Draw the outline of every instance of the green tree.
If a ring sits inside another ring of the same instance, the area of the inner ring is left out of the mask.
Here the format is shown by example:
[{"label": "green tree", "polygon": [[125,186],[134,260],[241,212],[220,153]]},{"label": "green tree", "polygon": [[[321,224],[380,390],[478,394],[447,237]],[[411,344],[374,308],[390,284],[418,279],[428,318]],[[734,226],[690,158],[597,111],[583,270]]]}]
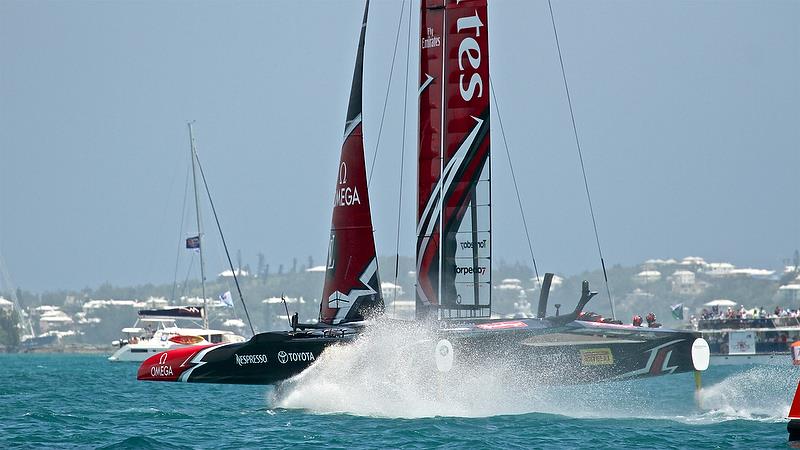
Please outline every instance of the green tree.
[{"label": "green tree", "polygon": [[16,348],[19,344],[20,340],[19,333],[19,329],[17,325],[17,316],[11,311],[0,311],[0,344],[9,348]]}]

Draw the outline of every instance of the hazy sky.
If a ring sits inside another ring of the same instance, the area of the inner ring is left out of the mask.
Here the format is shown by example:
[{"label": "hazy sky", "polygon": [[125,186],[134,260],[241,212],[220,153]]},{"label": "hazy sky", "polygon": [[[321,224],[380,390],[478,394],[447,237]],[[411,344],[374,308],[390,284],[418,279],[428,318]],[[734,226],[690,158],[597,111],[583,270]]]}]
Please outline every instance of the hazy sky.
[{"label": "hazy sky", "polygon": [[[310,254],[320,264],[326,255],[334,185],[363,5],[359,0],[218,2],[176,1],[83,2],[0,0],[0,248],[16,284],[31,290],[172,281],[178,242],[195,228],[180,225],[188,162],[187,120],[195,120],[197,145],[231,249],[241,249],[244,262],[256,266],[256,254],[263,251],[273,268],[297,256],[303,264]],[[778,267],[800,243],[800,1],[577,1],[552,1],[606,261],[630,265],[648,258],[696,255],[743,266]],[[572,274],[599,266],[546,0],[497,0],[489,8],[490,67],[540,269]],[[407,33],[404,22],[371,192],[379,254],[394,254],[395,246]],[[364,117],[368,165],[375,149],[401,4],[400,0],[372,2],[366,43]],[[496,113],[492,119],[494,196],[494,257],[508,261],[529,261]],[[414,253],[414,227],[417,48],[412,44],[400,254]],[[225,268],[214,238],[209,240],[209,264],[212,274]],[[414,0],[412,28],[417,25],[419,5]],[[208,235],[214,235],[210,217],[204,217]]]}]

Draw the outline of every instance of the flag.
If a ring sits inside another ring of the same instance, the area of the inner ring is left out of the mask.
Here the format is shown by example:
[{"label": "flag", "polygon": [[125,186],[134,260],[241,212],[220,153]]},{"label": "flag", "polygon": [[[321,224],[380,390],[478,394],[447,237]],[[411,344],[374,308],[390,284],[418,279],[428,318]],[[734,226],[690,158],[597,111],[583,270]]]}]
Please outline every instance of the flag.
[{"label": "flag", "polygon": [[219,296],[220,301],[229,307],[233,307],[233,302],[232,297],[230,291],[226,291],[226,292],[220,295]]},{"label": "flag", "polygon": [[199,249],[200,247],[200,236],[198,235],[199,236],[190,237],[186,239],[186,248],[189,249]]},{"label": "flag", "polygon": [[671,305],[671,309],[672,315],[675,319],[679,320],[683,320],[684,319],[683,310],[683,305],[684,304],[680,303],[675,305]]}]

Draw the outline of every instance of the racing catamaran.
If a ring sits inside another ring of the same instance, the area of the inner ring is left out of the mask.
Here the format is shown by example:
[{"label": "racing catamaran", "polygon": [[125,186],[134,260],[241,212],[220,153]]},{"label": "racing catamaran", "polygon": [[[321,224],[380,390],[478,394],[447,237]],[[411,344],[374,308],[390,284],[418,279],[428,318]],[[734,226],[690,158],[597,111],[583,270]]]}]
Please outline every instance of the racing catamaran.
[{"label": "racing catamaran", "polygon": [[[433,339],[419,343],[418,355],[436,373],[482,361],[501,359],[533,374],[547,372],[550,383],[581,383],[653,376],[706,369],[708,360],[708,345],[694,332],[578,320],[594,293],[585,281],[576,308],[569,314],[546,317],[550,273],[542,287],[537,318],[513,319],[491,319],[491,183],[487,0],[422,0],[421,9],[419,109],[416,320],[431,328]],[[353,342],[383,311],[367,184],[362,135],[362,79],[365,36],[369,5],[367,1],[361,30],[337,177],[326,276],[318,324],[300,324],[295,313],[291,320],[292,330],[260,333],[243,343],[191,346],[154,355],[143,363],[138,373],[139,380],[253,384],[276,384],[304,370],[329,346]]]}]

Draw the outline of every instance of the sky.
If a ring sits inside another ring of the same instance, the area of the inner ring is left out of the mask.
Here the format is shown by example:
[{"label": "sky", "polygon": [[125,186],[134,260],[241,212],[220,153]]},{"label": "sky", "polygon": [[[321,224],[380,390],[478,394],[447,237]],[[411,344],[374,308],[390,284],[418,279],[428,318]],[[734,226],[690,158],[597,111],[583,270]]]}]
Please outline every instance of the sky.
[{"label": "sky", "polygon": [[[182,221],[189,155],[187,122],[193,119],[197,147],[230,249],[253,267],[262,252],[274,272],[279,264],[322,262],[326,256],[333,191],[363,6],[359,0],[257,1],[123,1],[117,2],[0,0],[0,250],[16,286],[33,291],[147,283],[172,283],[181,240],[195,232],[191,214]],[[605,263],[631,265],[647,259],[694,255],[747,267],[779,268],[800,244],[800,1],[592,1],[552,0],[555,17]],[[497,0],[489,4],[490,70],[508,149],[506,154],[496,109],[492,116],[494,260],[531,261],[507,161],[512,159],[539,269],[569,275],[600,267],[547,1]],[[368,168],[381,133],[370,190],[378,254],[414,254],[417,47],[408,47],[408,6],[401,14],[401,0],[371,3],[365,54],[364,129]],[[226,268],[207,204],[202,206],[210,274]],[[416,40],[419,2],[413,0],[411,34]],[[392,71],[395,38],[401,16],[400,39]],[[396,250],[398,204],[401,212],[400,245]],[[406,128],[403,132],[404,92],[407,96]],[[402,159],[404,188],[399,200]]]}]

